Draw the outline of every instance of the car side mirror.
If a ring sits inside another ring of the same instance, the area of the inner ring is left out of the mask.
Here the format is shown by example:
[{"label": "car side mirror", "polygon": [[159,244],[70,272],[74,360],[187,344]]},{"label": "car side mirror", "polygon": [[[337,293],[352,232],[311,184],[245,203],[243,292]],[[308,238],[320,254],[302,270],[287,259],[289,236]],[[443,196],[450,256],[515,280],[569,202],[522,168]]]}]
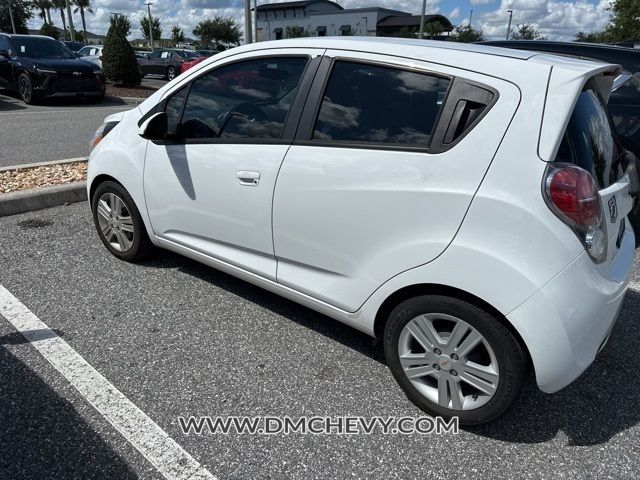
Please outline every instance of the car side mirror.
[{"label": "car side mirror", "polygon": [[138,132],[140,136],[148,140],[163,140],[167,138],[168,128],[168,118],[166,112],[160,112],[151,116],[141,124]]}]

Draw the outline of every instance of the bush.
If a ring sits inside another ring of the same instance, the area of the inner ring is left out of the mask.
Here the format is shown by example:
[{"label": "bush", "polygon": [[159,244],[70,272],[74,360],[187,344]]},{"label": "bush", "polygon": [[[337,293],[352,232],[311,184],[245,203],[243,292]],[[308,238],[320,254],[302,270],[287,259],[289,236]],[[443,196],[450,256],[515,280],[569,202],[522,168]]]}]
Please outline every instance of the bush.
[{"label": "bush", "polygon": [[103,55],[103,70],[106,78],[111,81],[129,85],[140,85],[140,77],[139,66],[133,49],[125,37],[119,29],[112,26],[109,29],[104,42]]},{"label": "bush", "polygon": [[56,40],[58,40],[60,35],[59,31],[52,25],[45,22],[40,30],[40,34],[46,36],[50,37]]}]

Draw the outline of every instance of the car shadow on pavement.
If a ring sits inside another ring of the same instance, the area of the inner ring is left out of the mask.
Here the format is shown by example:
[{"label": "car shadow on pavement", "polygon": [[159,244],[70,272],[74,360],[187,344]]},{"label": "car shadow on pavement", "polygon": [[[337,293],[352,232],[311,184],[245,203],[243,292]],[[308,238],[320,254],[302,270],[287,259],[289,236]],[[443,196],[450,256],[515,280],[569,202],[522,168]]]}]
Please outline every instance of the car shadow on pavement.
[{"label": "car shadow on pavement", "polygon": [[163,251],[160,255],[145,262],[145,266],[155,268],[173,268],[207,282],[297,323],[311,329],[356,351],[380,363],[385,363],[382,349],[377,347],[378,342],[371,337],[340,322],[294,302],[249,283],[205,265],[168,251]]},{"label": "car shadow on pavement", "polygon": [[[520,398],[511,410],[492,424],[464,429],[477,435],[515,443],[542,443],[563,435],[567,437],[567,443],[572,446],[595,445],[605,443],[618,434],[640,423],[640,379],[639,330],[636,313],[640,310],[640,293],[629,290],[618,321],[608,343],[588,370],[572,384],[555,394],[545,394],[538,389],[532,372],[527,378]],[[381,363],[385,363],[382,345],[366,335],[337,321],[229,275],[175,254],[168,252],[160,258],[146,262],[146,266],[156,268],[176,268],[256,304],[288,319],[313,330]]]},{"label": "car shadow on pavement", "polygon": [[10,101],[3,97],[16,98],[8,92],[4,90],[0,90],[0,112],[5,112],[15,110],[25,110],[27,107],[23,104]]},{"label": "car shadow on pavement", "polygon": [[0,337],[0,453],[0,479],[51,479],[55,478],[128,479],[138,478],[126,463],[77,412],[73,405],[61,397],[34,372],[3,346],[24,343],[17,338],[22,335],[17,332]]}]

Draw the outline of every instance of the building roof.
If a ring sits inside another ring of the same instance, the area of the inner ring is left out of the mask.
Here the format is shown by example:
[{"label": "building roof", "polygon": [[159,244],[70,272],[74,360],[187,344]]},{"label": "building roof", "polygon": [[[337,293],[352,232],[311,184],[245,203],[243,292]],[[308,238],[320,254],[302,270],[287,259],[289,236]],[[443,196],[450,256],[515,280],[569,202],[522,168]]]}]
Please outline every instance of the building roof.
[{"label": "building roof", "polygon": [[[385,18],[378,22],[377,26],[383,28],[392,28],[410,26],[419,26],[421,21],[421,15],[402,15],[400,16],[390,16]],[[445,16],[438,14],[434,14],[432,15],[425,15],[425,23],[436,22],[441,23],[445,30],[452,30],[453,26],[449,20]]]},{"label": "building roof", "polygon": [[329,0],[298,0],[294,1],[283,2],[263,4],[257,6],[257,11],[274,10],[290,8],[302,8],[306,7],[311,4],[316,3],[320,3],[329,4],[341,10],[344,8],[337,3]]}]

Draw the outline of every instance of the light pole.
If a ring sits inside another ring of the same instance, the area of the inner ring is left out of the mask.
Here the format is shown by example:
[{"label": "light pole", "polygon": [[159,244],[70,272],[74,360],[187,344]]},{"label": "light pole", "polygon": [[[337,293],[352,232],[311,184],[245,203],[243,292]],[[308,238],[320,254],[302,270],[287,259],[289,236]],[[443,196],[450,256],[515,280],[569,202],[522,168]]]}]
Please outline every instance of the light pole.
[{"label": "light pole", "polygon": [[150,7],[154,4],[151,2],[145,3],[148,8],[149,29],[149,35],[151,52],[155,51],[154,50],[153,28],[153,24]]},{"label": "light pole", "polygon": [[472,21],[473,9],[470,10],[469,22],[469,26],[473,25],[472,24]]},{"label": "light pole", "polygon": [[15,20],[13,14],[11,4],[12,0],[8,0],[7,3],[10,19],[11,24],[12,28],[13,34],[16,34],[17,33],[15,24]]},{"label": "light pole", "polygon": [[69,21],[69,25],[71,40],[75,42],[75,32],[73,22],[71,9],[69,0],[66,0],[66,6],[67,14]]},{"label": "light pole", "polygon": [[365,16],[361,18],[363,18],[365,22],[365,36],[368,36],[368,17]]},{"label": "light pole", "polygon": [[509,39],[511,26],[513,13],[513,10],[508,10],[509,16],[508,26],[506,36],[506,40],[508,41]]},{"label": "light pole", "polygon": [[245,0],[245,43],[248,44],[253,43],[252,36],[251,8],[251,0]]},{"label": "light pole", "polygon": [[254,38],[255,42],[258,42],[258,15],[257,4],[257,0],[254,0]]},{"label": "light pole", "polygon": [[422,39],[424,38],[424,33],[426,6],[426,0],[423,0],[422,7],[420,23],[419,32],[419,38]]}]

